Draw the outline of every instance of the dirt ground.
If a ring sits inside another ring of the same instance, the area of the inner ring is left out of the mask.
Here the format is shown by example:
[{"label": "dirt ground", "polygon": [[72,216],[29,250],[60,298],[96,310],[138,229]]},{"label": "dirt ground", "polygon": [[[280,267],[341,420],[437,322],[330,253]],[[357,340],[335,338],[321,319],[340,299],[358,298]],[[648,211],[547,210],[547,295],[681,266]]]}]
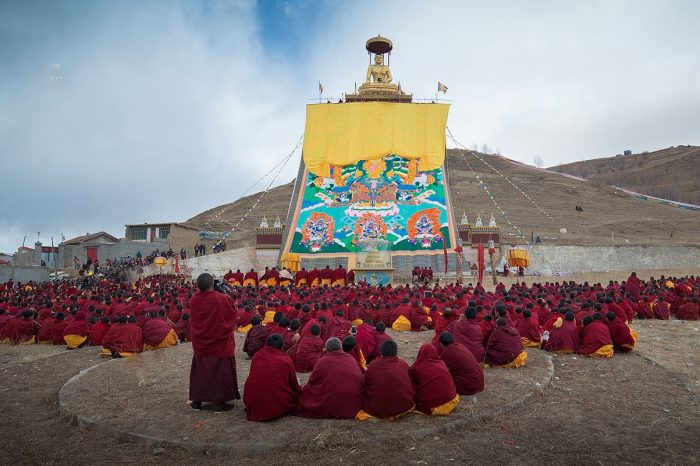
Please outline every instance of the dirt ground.
[{"label": "dirt ground", "polygon": [[[58,412],[58,393],[67,380],[86,368],[105,363],[94,348],[70,352],[60,351],[50,354],[38,346],[19,348],[0,346],[0,433],[0,455],[4,463],[35,464],[162,463],[181,464],[206,461],[215,464],[245,463],[292,464],[316,463],[429,464],[541,464],[545,462],[560,464],[694,464],[700,462],[700,399],[692,384],[697,385],[697,366],[698,322],[680,322],[640,321],[634,325],[640,334],[639,352],[616,356],[610,360],[596,360],[574,356],[553,356],[554,376],[551,384],[524,404],[493,419],[473,421],[449,431],[422,436],[409,431],[391,440],[354,442],[352,437],[339,442],[337,432],[319,425],[325,422],[290,418],[263,425],[269,430],[286,429],[301,432],[309,426],[328,432],[324,440],[276,452],[248,456],[213,450],[151,445],[119,439],[88,428],[78,428]],[[234,415],[201,412],[204,422],[215,417],[237,422]],[[515,384],[503,381],[493,395],[522,389]],[[109,405],[107,397],[93,397],[86,392],[84,402]],[[149,385],[145,384],[131,393],[134,398],[148,396]],[[231,437],[228,441],[253,443],[264,439]],[[158,421],[151,428],[158,430]]]}]

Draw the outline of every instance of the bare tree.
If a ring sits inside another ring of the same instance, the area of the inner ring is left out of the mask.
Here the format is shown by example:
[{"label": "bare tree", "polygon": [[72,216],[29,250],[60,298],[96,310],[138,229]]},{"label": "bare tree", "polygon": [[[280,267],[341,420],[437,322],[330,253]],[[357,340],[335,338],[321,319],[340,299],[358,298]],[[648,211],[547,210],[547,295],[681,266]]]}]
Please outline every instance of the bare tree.
[{"label": "bare tree", "polygon": [[538,155],[537,154],[534,158],[534,163],[537,168],[543,168],[544,164],[544,162],[542,158]]}]

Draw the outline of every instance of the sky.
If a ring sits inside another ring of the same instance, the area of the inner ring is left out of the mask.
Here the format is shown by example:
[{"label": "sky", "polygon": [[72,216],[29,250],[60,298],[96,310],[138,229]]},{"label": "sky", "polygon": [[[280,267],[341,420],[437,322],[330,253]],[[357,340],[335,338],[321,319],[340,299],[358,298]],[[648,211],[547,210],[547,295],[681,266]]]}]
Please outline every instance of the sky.
[{"label": "sky", "polygon": [[[617,154],[628,148],[637,152],[684,144],[700,145],[700,1],[594,0],[395,1],[161,0],[62,1],[4,0],[0,4],[0,251],[13,252],[25,241],[31,246],[38,236],[44,244],[102,230],[122,238],[126,223],[183,221],[209,208],[235,200],[285,157],[304,133],[305,106],[318,96],[318,81],[324,84],[324,97],[340,97],[363,81],[369,63],[364,41],[380,33],[395,43],[390,62],[394,79],[417,98],[433,98],[439,80],[447,85],[451,107],[448,125],[457,139],[467,146],[478,145],[530,164],[538,155],[546,166]],[[284,184],[295,178],[300,156],[298,150],[273,183]],[[260,191],[272,180],[269,176],[250,192]]]}]

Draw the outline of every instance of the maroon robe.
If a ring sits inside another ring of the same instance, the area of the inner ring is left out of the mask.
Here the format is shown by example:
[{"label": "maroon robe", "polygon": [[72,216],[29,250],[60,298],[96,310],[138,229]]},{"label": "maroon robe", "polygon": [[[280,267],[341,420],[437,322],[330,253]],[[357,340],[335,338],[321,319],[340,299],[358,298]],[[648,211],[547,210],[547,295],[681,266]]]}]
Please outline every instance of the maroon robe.
[{"label": "maroon robe", "polygon": [[557,352],[576,352],[579,345],[579,334],[578,329],[575,324],[571,321],[564,320],[560,328],[553,327],[549,332],[550,333],[548,341],[544,344],[544,348],[546,351]]},{"label": "maroon robe", "polygon": [[532,342],[539,343],[541,339],[541,330],[539,326],[531,316],[530,318],[524,318],[517,322],[516,327],[521,337],[526,338]]},{"label": "maroon robe", "polygon": [[101,321],[99,321],[92,326],[91,333],[91,345],[101,346],[103,338],[109,330],[109,325]]},{"label": "maroon robe", "polygon": [[323,353],[324,346],[324,342],[319,336],[309,335],[301,338],[298,344],[293,347],[290,351],[296,372],[304,373],[311,372]]},{"label": "maroon robe", "polygon": [[602,321],[594,321],[583,328],[583,335],[578,350],[578,354],[587,355],[594,353],[603,346],[613,344],[610,332],[607,326]]},{"label": "maroon robe", "polygon": [[65,320],[56,319],[50,323],[51,327],[51,335],[54,345],[62,345],[66,343],[63,337],[65,328],[70,324]]},{"label": "maroon robe", "polygon": [[433,408],[440,406],[452,400],[456,397],[457,393],[454,381],[445,362],[440,359],[437,351],[433,345],[429,344],[423,344],[419,350],[416,360],[411,367],[410,372],[413,381],[415,385],[415,392],[416,410],[429,414]]},{"label": "maroon robe", "polygon": [[172,328],[166,321],[159,317],[155,317],[148,320],[143,327],[143,339],[145,344],[151,346],[158,346],[167,336]]},{"label": "maroon robe", "polygon": [[502,327],[496,326],[493,331],[486,346],[486,357],[489,363],[496,365],[505,365],[515,360],[523,350],[518,330],[510,326],[504,326]]},{"label": "maroon robe", "polygon": [[[39,329],[39,323],[32,319],[17,318],[10,335],[11,344],[18,344],[30,341],[32,337],[36,337]],[[62,334],[61,339],[62,341]]]},{"label": "maroon robe", "polygon": [[236,376],[234,331],[236,327],[236,309],[233,300],[227,295],[211,290],[197,292],[192,298],[190,304],[191,311],[190,324],[190,331],[192,340],[193,356],[190,378],[190,401],[213,402],[219,403],[240,398]]},{"label": "maroon robe", "polygon": [[631,351],[635,344],[635,341],[631,334],[630,328],[622,321],[615,319],[608,323],[608,327],[615,352],[622,353]]},{"label": "maroon robe", "polygon": [[265,326],[261,324],[258,324],[251,327],[247,333],[244,341],[243,350],[248,356],[249,358],[253,357],[255,353],[265,346],[266,341],[269,335]]},{"label": "maroon robe", "polygon": [[364,397],[364,391],[365,377],[354,358],[341,350],[338,350],[324,355],[316,364],[307,383],[303,388],[296,412],[298,416],[310,418],[342,418],[353,419],[362,408]]},{"label": "maroon robe", "polygon": [[143,336],[142,329],[135,323],[125,323],[127,324],[117,326],[117,330],[113,336],[110,343],[110,350],[117,353],[142,353],[144,348],[143,341]]},{"label": "maroon robe", "polygon": [[326,332],[324,332],[324,338],[327,339],[332,337],[336,337],[342,340],[342,339],[348,335],[352,324],[351,322],[343,317],[335,315],[327,322]]},{"label": "maroon robe", "polygon": [[[63,332],[63,336],[72,335],[77,335],[81,337],[86,337],[90,337],[91,333],[90,325],[85,319],[85,315],[81,312],[79,312],[72,321],[68,323]],[[88,345],[89,343],[89,338],[88,339]]]},{"label": "maroon robe", "polygon": [[396,356],[386,357],[381,355],[368,367],[365,377],[365,397],[363,409],[366,413],[379,418],[387,418],[406,413],[414,407],[415,390],[409,372],[409,367],[407,363]]},{"label": "maroon robe", "polygon": [[482,328],[475,320],[469,319],[465,319],[453,323],[445,329],[453,335],[455,342],[462,344],[470,351],[478,362],[483,362],[486,354],[483,342]]},{"label": "maroon robe", "polygon": [[480,364],[466,347],[458,343],[452,343],[444,348],[440,356],[448,368],[453,379],[458,394],[465,395],[472,395],[483,391],[484,387],[484,377],[483,370]]},{"label": "maroon robe", "polygon": [[369,355],[365,355],[366,361],[369,364],[373,360],[381,355],[380,347],[383,342],[387,340],[394,340],[384,332],[375,331],[375,343],[374,350]]},{"label": "maroon robe", "polygon": [[289,413],[295,409],[298,398],[301,393],[301,388],[298,383],[292,361],[289,356],[278,349],[266,345],[256,353],[251,363],[250,371],[245,383],[243,399],[246,409],[247,419],[251,421],[262,421],[274,419]]}]

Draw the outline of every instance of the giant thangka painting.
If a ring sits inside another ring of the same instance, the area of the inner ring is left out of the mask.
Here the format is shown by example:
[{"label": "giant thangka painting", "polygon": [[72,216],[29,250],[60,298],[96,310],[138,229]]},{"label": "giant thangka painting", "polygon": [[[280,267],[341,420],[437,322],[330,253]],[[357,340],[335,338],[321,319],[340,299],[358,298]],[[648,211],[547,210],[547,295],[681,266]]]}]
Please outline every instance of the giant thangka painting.
[{"label": "giant thangka painting", "polygon": [[354,252],[356,241],[367,238],[387,239],[390,243],[392,251],[420,251],[443,248],[443,240],[450,249],[449,216],[446,201],[443,172],[441,168],[420,172],[417,160],[409,160],[395,155],[391,155],[380,159],[364,160],[345,166],[332,166],[330,178],[308,174],[303,191],[291,249],[295,253],[343,253]]},{"label": "giant thangka painting", "polygon": [[[443,110],[444,120],[440,121],[442,113],[433,108],[422,108],[415,104],[341,104],[318,110],[310,118],[308,109],[304,148],[304,168],[294,205],[285,251],[305,255],[340,254],[354,254],[357,242],[363,239],[385,239],[390,243],[392,252],[401,254],[440,252],[445,248],[453,248],[454,235],[444,173],[444,130],[447,111]],[[441,138],[442,145],[434,142],[434,138]],[[309,129],[320,128],[316,134]]]}]

